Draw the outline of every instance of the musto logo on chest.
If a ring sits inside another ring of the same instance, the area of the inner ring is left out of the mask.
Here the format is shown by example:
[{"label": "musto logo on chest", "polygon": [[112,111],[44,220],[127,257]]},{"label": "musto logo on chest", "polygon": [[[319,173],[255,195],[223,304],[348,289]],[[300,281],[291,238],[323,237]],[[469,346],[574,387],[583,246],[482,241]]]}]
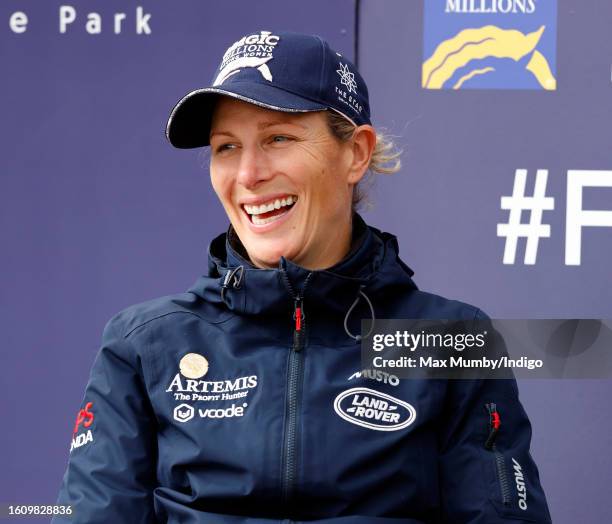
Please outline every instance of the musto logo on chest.
[{"label": "musto logo on chest", "polygon": [[339,416],[349,422],[370,429],[380,431],[396,431],[408,427],[416,420],[416,409],[408,403],[391,396],[368,388],[360,387],[347,390],[339,394],[334,401],[334,409]]}]

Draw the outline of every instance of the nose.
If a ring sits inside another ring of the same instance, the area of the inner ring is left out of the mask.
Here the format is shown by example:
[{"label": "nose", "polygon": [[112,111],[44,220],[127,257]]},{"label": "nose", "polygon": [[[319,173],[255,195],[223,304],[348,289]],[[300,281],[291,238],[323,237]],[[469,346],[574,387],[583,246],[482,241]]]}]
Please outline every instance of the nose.
[{"label": "nose", "polygon": [[253,189],[260,183],[270,178],[270,171],[263,151],[255,145],[243,145],[241,152],[240,161],[238,168],[237,182],[248,189]]}]

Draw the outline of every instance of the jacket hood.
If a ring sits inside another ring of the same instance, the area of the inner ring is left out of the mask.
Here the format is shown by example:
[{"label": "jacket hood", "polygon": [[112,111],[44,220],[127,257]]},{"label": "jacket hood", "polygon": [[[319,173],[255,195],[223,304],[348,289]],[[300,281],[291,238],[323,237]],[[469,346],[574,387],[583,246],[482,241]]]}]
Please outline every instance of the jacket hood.
[{"label": "jacket hood", "polygon": [[231,230],[216,237],[210,244],[208,250],[208,272],[196,281],[189,291],[210,302],[226,305],[231,310],[237,313],[254,315],[283,312],[287,312],[297,298],[302,298],[306,310],[315,308],[319,311],[346,313],[363,291],[375,305],[392,286],[394,292],[417,289],[412,279],[413,271],[398,257],[399,251],[396,237],[366,224],[358,213],[353,215],[353,244],[350,252],[344,259],[332,267],[322,270],[308,270],[281,256],[277,268],[265,269],[257,268],[239,252],[244,250]]},{"label": "jacket hood", "polygon": [[347,312],[351,305],[360,294],[360,290],[373,300],[383,295],[391,285],[395,291],[418,289],[411,278],[414,273],[399,257],[399,249],[396,237],[366,224],[359,214],[353,216],[353,246],[348,255],[334,266],[321,270],[310,270],[296,264],[284,257],[280,258],[277,269],[265,269],[257,268],[239,252],[245,249],[233,244],[238,241],[231,229],[215,238],[208,247],[208,272],[196,281],[189,291],[212,303],[225,304],[230,310],[240,314],[255,315],[290,311],[296,298],[302,298],[306,309],[315,307],[330,312]]}]

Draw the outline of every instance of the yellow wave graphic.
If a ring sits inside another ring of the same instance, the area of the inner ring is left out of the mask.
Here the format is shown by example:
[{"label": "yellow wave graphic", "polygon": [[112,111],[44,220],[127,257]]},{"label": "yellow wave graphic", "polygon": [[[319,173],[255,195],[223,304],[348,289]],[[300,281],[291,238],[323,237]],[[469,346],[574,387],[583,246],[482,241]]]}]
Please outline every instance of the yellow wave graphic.
[{"label": "yellow wave graphic", "polygon": [[[422,87],[430,89],[441,89],[446,81],[459,69],[474,60],[490,57],[505,58],[511,58],[517,61],[529,53],[534,51],[545,29],[544,25],[534,32],[526,34],[514,29],[504,29],[491,25],[478,28],[470,28],[462,30],[453,37],[441,42],[437,47],[431,57],[423,63],[422,74]],[[532,72],[540,84],[547,90],[551,84],[556,83],[545,57],[540,53],[536,51],[532,57],[527,68]]]},{"label": "yellow wave graphic", "polygon": [[496,70],[492,67],[487,67],[482,69],[474,70],[463,76],[454,84],[453,89],[459,89],[464,82],[477,75],[481,75]]},{"label": "yellow wave graphic", "polygon": [[556,90],[556,80],[553,75],[546,59],[538,50],[535,50],[531,58],[526,67],[535,77],[543,88],[549,90]]}]

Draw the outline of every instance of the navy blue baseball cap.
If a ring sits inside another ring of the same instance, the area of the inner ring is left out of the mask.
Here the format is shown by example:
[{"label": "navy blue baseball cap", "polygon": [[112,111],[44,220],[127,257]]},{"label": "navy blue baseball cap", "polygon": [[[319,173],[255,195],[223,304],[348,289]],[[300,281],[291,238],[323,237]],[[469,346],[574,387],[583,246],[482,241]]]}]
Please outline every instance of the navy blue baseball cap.
[{"label": "navy blue baseball cap", "polygon": [[241,38],[227,49],[217,70],[211,85],[193,90],[179,100],[171,112],[166,129],[166,135],[170,143],[177,148],[193,148],[209,145],[210,124],[215,102],[219,95],[227,96],[270,109],[286,112],[308,112],[332,109],[356,125],[371,124],[367,85],[352,63],[340,54],[331,49],[328,43],[318,36],[285,32],[260,31]]}]

